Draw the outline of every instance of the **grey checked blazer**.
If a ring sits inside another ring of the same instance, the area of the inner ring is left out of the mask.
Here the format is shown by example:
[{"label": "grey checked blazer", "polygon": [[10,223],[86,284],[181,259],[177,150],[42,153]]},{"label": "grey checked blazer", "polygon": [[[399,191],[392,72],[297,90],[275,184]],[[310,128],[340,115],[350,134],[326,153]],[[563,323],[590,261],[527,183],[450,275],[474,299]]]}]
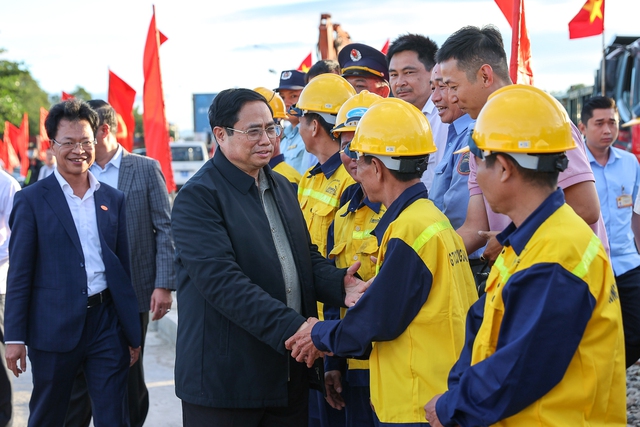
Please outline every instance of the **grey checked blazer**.
[{"label": "grey checked blazer", "polygon": [[118,189],[125,193],[127,230],[129,243],[131,278],[138,302],[139,312],[149,312],[152,292],[156,288],[175,290],[175,273],[173,264],[174,250],[170,221],[170,205],[165,180],[157,160],[131,153],[123,149],[123,153],[118,178]]}]

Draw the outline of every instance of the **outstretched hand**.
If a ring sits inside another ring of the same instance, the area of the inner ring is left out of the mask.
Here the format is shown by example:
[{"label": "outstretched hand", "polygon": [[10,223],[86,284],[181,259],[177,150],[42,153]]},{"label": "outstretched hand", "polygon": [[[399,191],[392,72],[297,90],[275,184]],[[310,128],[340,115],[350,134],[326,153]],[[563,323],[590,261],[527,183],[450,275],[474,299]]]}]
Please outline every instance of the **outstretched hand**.
[{"label": "outstretched hand", "polygon": [[311,333],[314,325],[320,321],[316,318],[311,317],[304,323],[300,327],[296,333],[285,342],[285,347],[289,350],[291,350],[291,356],[296,359],[296,361],[306,363],[310,369],[313,365],[314,361],[318,358],[322,357],[325,353],[316,348],[311,338]]},{"label": "outstretched hand", "polygon": [[355,276],[361,264],[359,260],[347,269],[346,275],[344,277],[343,283],[346,295],[345,302],[346,307],[350,307],[356,304],[356,303],[372,283],[373,278],[366,282],[363,281]]}]

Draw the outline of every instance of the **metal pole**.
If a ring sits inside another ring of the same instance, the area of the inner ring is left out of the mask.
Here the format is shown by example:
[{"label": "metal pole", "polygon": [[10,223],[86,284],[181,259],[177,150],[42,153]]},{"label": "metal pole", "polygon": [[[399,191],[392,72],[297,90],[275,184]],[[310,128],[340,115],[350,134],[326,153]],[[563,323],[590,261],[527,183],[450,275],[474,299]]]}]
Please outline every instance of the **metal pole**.
[{"label": "metal pole", "polygon": [[606,54],[605,47],[604,34],[604,30],[603,28],[602,37],[602,63],[601,84],[601,95],[606,97],[605,92],[605,84],[606,68],[605,70],[606,64]]}]

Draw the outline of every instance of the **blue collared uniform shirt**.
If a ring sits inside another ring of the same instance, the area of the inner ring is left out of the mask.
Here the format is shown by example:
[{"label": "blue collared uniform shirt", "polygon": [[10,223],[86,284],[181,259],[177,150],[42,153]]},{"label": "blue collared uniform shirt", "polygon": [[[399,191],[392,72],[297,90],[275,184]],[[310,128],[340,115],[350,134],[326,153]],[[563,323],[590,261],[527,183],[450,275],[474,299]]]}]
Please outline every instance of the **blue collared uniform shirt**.
[{"label": "blue collared uniform shirt", "polygon": [[[640,165],[634,155],[620,149],[611,147],[608,161],[605,166],[600,165],[588,149],[586,151],[594,176],[602,214],[609,240],[611,260],[615,275],[619,276],[640,265],[640,256],[635,246],[634,236],[631,227],[631,222],[633,211],[633,203],[636,199],[640,182]],[[618,207],[621,196],[631,196],[629,205]]]}]

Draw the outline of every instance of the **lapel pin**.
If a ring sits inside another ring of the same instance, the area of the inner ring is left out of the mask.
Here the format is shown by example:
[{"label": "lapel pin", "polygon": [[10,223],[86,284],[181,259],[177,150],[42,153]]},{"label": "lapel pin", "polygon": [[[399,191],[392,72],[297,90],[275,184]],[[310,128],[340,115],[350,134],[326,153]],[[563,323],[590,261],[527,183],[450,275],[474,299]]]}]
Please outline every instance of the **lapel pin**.
[{"label": "lapel pin", "polygon": [[100,206],[102,210],[107,211],[108,211],[108,207],[104,205],[102,205]]}]

